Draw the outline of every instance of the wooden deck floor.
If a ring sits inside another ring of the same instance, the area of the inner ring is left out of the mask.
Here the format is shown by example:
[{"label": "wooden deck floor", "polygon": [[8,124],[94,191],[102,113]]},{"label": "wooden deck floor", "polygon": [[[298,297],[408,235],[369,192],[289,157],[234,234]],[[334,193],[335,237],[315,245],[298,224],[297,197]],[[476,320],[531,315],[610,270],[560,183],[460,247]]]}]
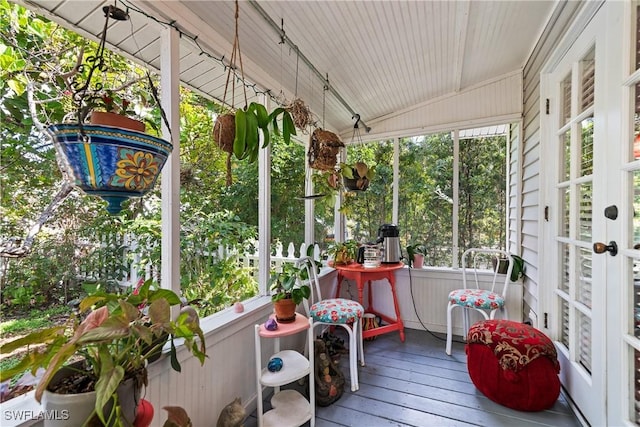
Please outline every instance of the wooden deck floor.
[{"label": "wooden deck floor", "polygon": [[[549,410],[538,412],[522,412],[513,410],[492,402],[476,389],[467,373],[464,344],[454,342],[452,356],[445,355],[445,342],[423,331],[407,330],[405,343],[400,342],[398,332],[379,336],[375,341],[365,342],[365,367],[359,367],[360,390],[351,393],[348,381],[343,396],[335,403],[327,407],[317,407],[315,425],[319,427],[336,426],[365,427],[385,427],[478,426],[496,427],[501,426],[551,426],[556,427],[581,425],[562,394],[554,406]],[[245,422],[245,427],[254,427],[258,424],[254,412]],[[348,360],[346,355],[341,358],[341,367],[348,378]],[[270,408],[268,395],[264,408]]]}]

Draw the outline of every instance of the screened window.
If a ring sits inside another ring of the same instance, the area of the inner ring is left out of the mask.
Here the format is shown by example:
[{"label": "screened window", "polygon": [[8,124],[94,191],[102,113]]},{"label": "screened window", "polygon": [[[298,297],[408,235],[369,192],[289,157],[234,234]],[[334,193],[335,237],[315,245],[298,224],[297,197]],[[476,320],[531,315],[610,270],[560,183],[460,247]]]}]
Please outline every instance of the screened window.
[{"label": "screened window", "polygon": [[506,248],[506,230],[507,146],[506,125],[486,131],[475,130],[461,131],[456,146],[455,133],[450,132],[400,139],[399,225],[401,234],[401,243],[404,248],[407,244],[422,243],[428,249],[424,265],[450,267],[458,264],[457,258],[465,249],[473,247]]}]

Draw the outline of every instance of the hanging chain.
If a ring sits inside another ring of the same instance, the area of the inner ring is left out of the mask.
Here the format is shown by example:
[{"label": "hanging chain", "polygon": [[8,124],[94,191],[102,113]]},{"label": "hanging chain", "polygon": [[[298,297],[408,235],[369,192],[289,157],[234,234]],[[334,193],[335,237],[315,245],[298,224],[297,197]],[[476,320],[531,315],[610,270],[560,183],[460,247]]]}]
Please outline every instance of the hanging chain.
[{"label": "hanging chain", "polygon": [[[99,45],[96,54],[87,57],[86,62],[90,67],[86,81],[82,84],[78,79],[83,73],[86,66],[85,64],[78,65],[77,72],[74,77],[74,81],[70,85],[73,92],[73,98],[77,105],[77,115],[79,131],[82,137],[83,141],[87,142],[89,138],[85,133],[83,127],[83,123],[88,113],[87,100],[93,99],[93,96],[88,96],[88,90],[92,80],[93,75],[96,69],[102,72],[106,72],[107,68],[104,59],[104,55],[107,30],[110,16],[116,8],[114,5],[102,7],[105,14],[105,21]],[[99,82],[94,85],[95,91],[100,91],[104,86]]]}]

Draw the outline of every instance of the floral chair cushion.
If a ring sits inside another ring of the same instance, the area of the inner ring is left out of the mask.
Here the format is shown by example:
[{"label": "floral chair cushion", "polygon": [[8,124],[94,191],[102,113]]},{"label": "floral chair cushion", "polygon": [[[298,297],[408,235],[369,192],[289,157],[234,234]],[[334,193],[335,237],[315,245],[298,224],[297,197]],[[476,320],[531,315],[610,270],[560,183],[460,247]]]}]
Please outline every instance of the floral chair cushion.
[{"label": "floral chair cushion", "polygon": [[458,289],[451,292],[448,297],[449,303],[471,308],[492,310],[502,308],[505,304],[504,298],[498,294],[487,290],[477,289]]},{"label": "floral chair cushion", "polygon": [[361,318],[364,312],[363,306],[359,303],[355,301],[341,298],[336,298],[334,299],[327,299],[314,303],[310,308],[310,315],[315,322],[342,324],[353,324],[356,318]]}]

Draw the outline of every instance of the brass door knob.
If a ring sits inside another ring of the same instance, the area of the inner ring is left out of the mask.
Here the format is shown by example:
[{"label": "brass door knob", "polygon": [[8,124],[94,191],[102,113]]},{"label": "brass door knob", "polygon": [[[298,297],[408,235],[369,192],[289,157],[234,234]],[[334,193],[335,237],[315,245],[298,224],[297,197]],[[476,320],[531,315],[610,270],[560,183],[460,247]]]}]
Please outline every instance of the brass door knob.
[{"label": "brass door knob", "polygon": [[601,254],[605,252],[608,252],[613,256],[617,255],[618,251],[618,249],[617,245],[615,241],[610,241],[608,245],[604,244],[606,243],[597,242],[593,244],[593,251],[596,253]]}]

